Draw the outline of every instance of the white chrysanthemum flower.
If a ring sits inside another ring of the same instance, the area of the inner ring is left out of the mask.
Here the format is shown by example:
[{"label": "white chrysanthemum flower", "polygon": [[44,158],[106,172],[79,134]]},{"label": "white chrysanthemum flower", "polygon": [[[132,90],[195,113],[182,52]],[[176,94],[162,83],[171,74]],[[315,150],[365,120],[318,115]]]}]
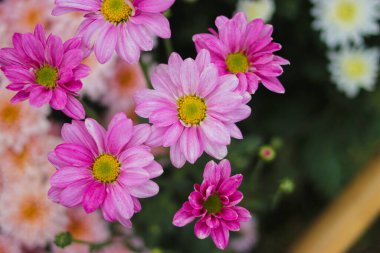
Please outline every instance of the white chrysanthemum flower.
[{"label": "white chrysanthemum flower", "polygon": [[0,226],[2,231],[23,243],[26,247],[31,248],[39,246],[44,246],[49,242],[53,240],[56,234],[65,230],[68,220],[66,216],[64,208],[50,201],[47,196],[48,185],[26,177],[24,179],[14,183],[11,187],[4,187],[2,194],[0,196],[0,206],[5,208],[0,208]]},{"label": "white chrysanthemum flower", "polygon": [[[95,243],[101,243],[108,239],[110,235],[110,233],[106,223],[102,218],[99,212],[95,212],[90,214],[85,213],[82,208],[75,208],[73,209],[66,209],[69,220],[65,230],[71,233],[74,238],[77,239]],[[53,253],[88,253],[88,246],[81,244],[73,244],[63,249],[53,246]]]},{"label": "white chrysanthemum flower", "polygon": [[45,135],[38,135],[31,137],[29,141],[24,144],[20,152],[16,152],[11,149],[7,149],[0,155],[0,159],[2,162],[0,165],[0,170],[4,179],[4,184],[11,183],[16,180],[17,181],[26,176],[31,177],[35,177],[39,179],[48,178],[51,174],[55,172],[55,169],[47,160],[48,153],[54,149],[59,144],[60,140],[59,138],[51,135],[43,134]]},{"label": "white chrysanthemum flower", "polygon": [[321,30],[322,34],[321,33],[322,38],[328,46],[333,47],[340,45],[347,45],[351,42],[357,45],[361,44],[363,40],[363,36],[378,34],[379,30],[378,20],[380,19],[380,2],[377,0],[310,0],[314,3],[314,7],[312,10],[312,14],[315,18],[313,25],[315,29]]},{"label": "white chrysanthemum flower", "polygon": [[0,95],[0,153],[1,153],[8,149],[12,149],[16,152],[21,152],[24,144],[28,142],[31,137],[37,134],[46,134],[49,128],[49,123],[46,117],[48,113],[48,108],[46,107],[40,109],[32,108],[27,102],[23,102],[15,104],[10,103],[11,96],[10,92],[2,91]]},{"label": "white chrysanthemum flower", "polygon": [[12,238],[5,235],[1,235],[0,233],[0,252],[3,253],[21,253],[21,245],[16,241]]},{"label": "white chrysanthemum flower", "polygon": [[237,6],[237,11],[240,11],[244,12],[247,16],[249,20],[251,20],[259,18],[263,19],[265,21],[269,21],[272,17],[275,10],[275,4],[273,0],[239,0]]},{"label": "white chrysanthemum flower", "polygon": [[328,56],[330,61],[329,68],[330,69],[332,81],[337,84],[338,90],[345,92],[347,96],[352,98],[358,94],[361,87],[362,88],[369,91],[373,89],[375,85],[378,73],[379,55],[379,49],[354,49],[344,48],[336,52],[331,52]]}]

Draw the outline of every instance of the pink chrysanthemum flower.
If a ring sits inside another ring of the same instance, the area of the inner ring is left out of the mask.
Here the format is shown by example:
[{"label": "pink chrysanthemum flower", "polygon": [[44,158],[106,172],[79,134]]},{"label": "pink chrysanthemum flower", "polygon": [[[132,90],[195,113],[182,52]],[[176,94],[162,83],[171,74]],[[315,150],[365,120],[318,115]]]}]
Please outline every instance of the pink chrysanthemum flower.
[{"label": "pink chrysanthemum flower", "polygon": [[151,141],[151,145],[161,145],[170,148],[170,157],[173,165],[179,168],[183,166],[186,160],[193,164],[204,152],[218,159],[224,158],[227,154],[227,147],[230,143],[231,137],[242,139],[242,135],[235,123],[248,117],[251,111],[249,107],[243,103],[244,99],[240,94],[234,92],[238,84],[238,79],[234,76],[218,77],[216,65],[210,63],[210,53],[206,50],[202,50],[195,60],[189,58],[184,60],[176,53],[171,54],[168,65],[161,64],[157,67],[152,75],[153,90],[144,90],[137,93],[135,97],[136,105],[136,113],[140,116],[148,118],[154,126]]},{"label": "pink chrysanthemum flower", "polygon": [[86,44],[91,48],[94,46],[95,54],[100,63],[105,63],[110,59],[114,51],[123,59],[130,63],[136,63],[139,59],[141,50],[146,51],[152,50],[154,43],[153,39],[155,35],[164,38],[170,38],[171,34],[169,22],[162,13],[171,7],[175,0],[71,0],[56,0],[56,6],[53,11],[53,15],[60,15],[69,12],[82,12],[87,13],[84,20],[78,30],[78,35],[83,37]]},{"label": "pink chrysanthemum flower", "polygon": [[182,207],[175,215],[173,221],[174,225],[180,227],[184,226],[193,221],[196,217],[200,217],[195,226],[195,235],[200,239],[206,239],[210,234],[216,246],[220,249],[224,249],[228,246],[229,238],[229,231],[239,231],[241,222],[249,221],[251,218],[250,212],[246,209],[236,205],[240,203],[243,198],[243,194],[237,190],[241,183],[243,178],[241,174],[230,176],[231,172],[231,167],[228,160],[223,160],[218,164],[211,160],[206,166],[204,173],[204,180],[201,185],[197,184],[194,185],[194,191],[189,196],[189,200],[184,203]]},{"label": "pink chrysanthemum flower", "polygon": [[81,44],[81,38],[74,38],[63,43],[59,37],[50,34],[46,40],[44,28],[40,25],[37,25],[33,34],[30,33],[24,34],[15,33],[13,37],[13,44],[14,48],[4,48],[0,49],[0,65],[2,70],[11,83],[7,87],[7,89],[18,92],[10,101],[14,103],[29,99],[30,104],[36,107],[40,107],[45,104],[49,103],[52,108],[56,110],[60,110],[70,117],[77,119],[84,119],[85,113],[82,105],[75,97],[82,86],[81,78],[85,77],[89,74],[90,70],[86,65],[81,64],[83,57],[83,53],[80,48]]},{"label": "pink chrysanthemum flower", "polygon": [[161,175],[163,171],[161,165],[156,162],[150,151],[150,147],[144,144],[151,134],[150,125],[142,124],[134,126],[131,120],[127,118],[125,114],[120,113],[115,115],[106,130],[94,120],[88,118],[84,121],[74,121],[70,124],[65,124],[62,129],[63,144],[57,146],[53,152],[49,154],[49,159],[59,170],[50,178],[51,188],[48,196],[54,201],[68,207],[75,207],[82,204],[85,211],[89,213],[101,208],[104,218],[111,222],[118,221],[127,227],[131,226],[130,218],[142,209],[138,198],[146,198],[157,194],[159,189],[157,184],[150,180]]},{"label": "pink chrysanthemum flower", "polygon": [[198,34],[193,37],[197,50],[206,49],[210,50],[212,62],[216,64],[220,75],[233,75],[239,77],[239,85],[237,90],[240,92],[247,92],[251,94],[255,93],[260,82],[268,89],[277,93],[284,93],[285,89],[280,82],[277,77],[283,73],[282,65],[290,63],[286,60],[272,53],[281,49],[281,45],[272,41],[273,26],[264,24],[263,19],[258,19],[248,22],[244,13],[238,12],[231,20],[224,16],[219,16],[215,22],[218,29],[218,33],[210,28],[211,34]]}]

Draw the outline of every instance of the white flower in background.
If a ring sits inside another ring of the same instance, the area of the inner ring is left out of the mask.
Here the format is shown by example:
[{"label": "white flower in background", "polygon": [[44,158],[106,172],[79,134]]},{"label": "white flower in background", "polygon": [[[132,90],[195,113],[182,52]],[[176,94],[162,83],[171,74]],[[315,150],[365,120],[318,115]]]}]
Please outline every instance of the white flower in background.
[{"label": "white flower in background", "polygon": [[336,52],[331,52],[328,56],[330,61],[329,68],[332,80],[337,86],[338,90],[345,92],[347,96],[351,98],[356,96],[361,88],[370,91],[374,88],[378,74],[379,54],[379,49],[356,49],[344,48]]},{"label": "white flower in background", "polygon": [[21,253],[21,245],[16,241],[12,238],[9,237],[5,235],[1,235],[0,233],[0,252],[3,253]]},{"label": "white flower in background", "polygon": [[347,45],[351,42],[359,46],[363,41],[363,36],[379,34],[379,25],[377,21],[380,19],[380,2],[377,0],[312,0],[314,7],[311,12],[315,19],[313,23],[314,28],[321,31],[322,38],[330,48],[340,45]]},{"label": "white flower in background", "polygon": [[66,225],[68,221],[64,208],[50,201],[47,196],[49,185],[46,183],[42,183],[38,180],[31,180],[31,178],[25,177],[22,180],[13,182],[9,187],[4,187],[3,191],[0,196],[0,224],[1,231],[19,241],[28,248],[33,248],[38,246],[42,247],[54,239],[55,235],[65,230]]},{"label": "white flower in background", "polygon": [[[46,134],[49,129],[49,122],[46,117],[49,112],[49,108],[45,107],[39,109],[33,108],[26,102],[23,102],[15,104],[11,104],[10,101],[12,93],[4,90],[0,92],[0,154],[4,152],[5,150],[10,149],[16,152],[21,152],[25,143],[29,141],[31,137],[37,134]],[[5,84],[9,84],[8,80]]]},{"label": "white flower in background", "polygon": [[275,10],[275,4],[273,0],[239,0],[237,6],[237,11],[240,11],[244,12],[247,16],[249,20],[251,20],[259,18],[263,19],[265,21],[269,21],[272,17]]}]

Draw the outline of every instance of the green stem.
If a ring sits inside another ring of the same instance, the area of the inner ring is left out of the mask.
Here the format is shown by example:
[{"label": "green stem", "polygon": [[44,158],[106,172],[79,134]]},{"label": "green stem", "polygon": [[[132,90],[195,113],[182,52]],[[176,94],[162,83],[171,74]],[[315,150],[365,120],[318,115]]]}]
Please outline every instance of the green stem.
[{"label": "green stem", "polygon": [[174,51],[173,46],[171,39],[165,39],[164,42],[165,50],[168,58],[169,58],[170,54]]},{"label": "green stem", "polygon": [[153,88],[152,85],[151,81],[150,80],[148,68],[147,64],[143,62],[143,61],[140,57],[140,65],[142,70],[147,83],[149,88]]}]

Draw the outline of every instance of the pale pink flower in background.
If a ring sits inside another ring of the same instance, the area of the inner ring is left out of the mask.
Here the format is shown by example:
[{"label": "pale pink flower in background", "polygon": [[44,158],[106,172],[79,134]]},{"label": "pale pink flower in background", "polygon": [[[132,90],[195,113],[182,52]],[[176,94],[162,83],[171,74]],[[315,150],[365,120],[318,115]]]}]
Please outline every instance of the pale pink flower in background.
[{"label": "pale pink flower in background", "polygon": [[45,26],[47,30],[51,32],[50,28],[55,18],[51,15],[51,11],[54,7],[54,0],[5,0],[0,3],[0,24],[4,24],[8,35],[6,38],[10,41],[12,35],[16,32],[21,33],[25,33],[33,31],[37,24],[41,24]]},{"label": "pale pink flower in background", "polygon": [[3,253],[22,253],[21,247],[20,243],[19,243],[12,238],[8,236],[0,234],[0,252]]},{"label": "pale pink flower in background", "polygon": [[206,50],[201,50],[195,60],[189,58],[184,60],[176,53],[171,54],[168,65],[162,64],[157,67],[151,77],[154,90],[144,90],[137,92],[135,96],[136,105],[136,112],[140,117],[148,118],[153,125],[152,137],[149,144],[159,146],[170,147],[170,157],[173,165],[179,168],[187,161],[193,164],[204,152],[218,159],[223,159],[227,154],[227,146],[231,141],[231,137],[242,139],[242,134],[235,123],[247,118],[251,112],[251,108],[244,103],[244,97],[234,91],[238,84],[238,80],[234,75],[219,77],[216,66],[210,62],[210,53]]},{"label": "pale pink flower in background", "polygon": [[49,128],[49,123],[46,117],[48,113],[47,108],[33,109],[25,102],[12,105],[9,101],[11,97],[10,92],[2,90],[0,93],[0,153],[1,153],[8,149],[17,152],[21,152],[24,144],[28,142],[33,135],[42,135],[47,133]]},{"label": "pale pink flower in background", "polygon": [[101,100],[103,104],[107,105],[113,111],[134,111],[135,107],[133,96],[137,91],[147,88],[147,83],[142,69],[139,64],[129,64],[123,61],[117,61],[114,69],[111,74],[106,81],[107,91],[104,95]]},{"label": "pale pink flower in background", "polygon": [[102,249],[99,253],[132,253],[134,252],[129,249],[128,249],[126,245],[125,245],[121,242],[116,242],[110,246],[108,246]]},{"label": "pale pink flower in background", "polygon": [[124,113],[118,113],[114,117],[106,130],[93,119],[88,118],[84,121],[74,121],[70,124],[65,124],[62,129],[62,136],[64,143],[57,146],[53,152],[49,154],[49,159],[58,170],[50,179],[51,187],[49,194],[50,199],[67,207],[75,207],[81,205],[88,214],[100,208],[105,219],[111,222],[118,221],[128,228],[132,225],[130,220],[135,213],[141,211],[141,205],[138,199],[154,196],[158,193],[160,187],[150,179],[157,177],[163,173],[162,166],[155,161],[149,146],[144,144],[151,134],[151,127],[147,124],[133,125],[132,120],[128,119]]},{"label": "pale pink flower in background", "polygon": [[46,178],[52,173],[54,169],[52,165],[48,162],[47,157],[48,153],[59,143],[59,138],[49,135],[36,135],[31,137],[29,141],[23,145],[21,151],[17,152],[11,149],[7,149],[0,155],[0,159],[2,162],[0,166],[0,170],[2,170],[5,185],[8,182],[13,183],[13,181],[19,180],[25,176],[32,177],[36,177],[39,179]]},{"label": "pale pink flower in background", "polygon": [[182,207],[175,215],[173,221],[174,225],[180,227],[184,226],[191,222],[197,217],[201,218],[196,223],[194,228],[195,234],[199,239],[204,239],[211,235],[213,241],[218,248],[223,250],[228,246],[229,240],[229,231],[240,231],[240,222],[246,222],[250,220],[251,216],[249,211],[243,207],[237,206],[243,198],[243,193],[237,190],[241,183],[243,178],[241,174],[231,176],[231,166],[228,160],[222,160],[218,165],[213,160],[206,164],[203,176],[204,179],[201,185],[197,184],[194,185],[194,190],[189,196],[189,200],[184,203]]},{"label": "pale pink flower in background", "polygon": [[139,60],[141,50],[146,51],[152,50],[154,43],[154,37],[169,38],[171,37],[170,25],[163,13],[171,7],[175,0],[162,0],[158,2],[155,0],[136,0],[134,1],[126,0],[56,0],[56,6],[53,11],[52,15],[59,15],[70,12],[82,12],[86,13],[85,18],[78,30],[78,35],[83,36],[85,44],[90,48],[94,47],[95,55],[100,63],[105,63],[110,59],[115,51],[121,58],[130,63],[135,63]]},{"label": "pale pink flower in background", "polygon": [[12,104],[29,99],[30,104],[36,107],[40,107],[45,104],[49,104],[54,110],[60,110],[68,116],[74,119],[84,119],[85,112],[81,103],[76,98],[82,87],[82,83],[80,79],[87,76],[91,70],[87,66],[81,63],[84,58],[84,53],[81,48],[81,39],[75,38],[68,40],[64,44],[59,36],[50,35],[46,38],[44,29],[41,25],[37,25],[33,34],[30,33],[24,34],[15,33],[13,37],[13,44],[14,48],[4,48],[0,49],[0,65],[2,70],[11,83],[5,88],[17,92],[15,96],[11,99]]},{"label": "pale pink flower in background", "polygon": [[[95,243],[101,243],[108,239],[110,235],[107,225],[101,217],[100,212],[95,212],[90,214],[86,214],[82,209],[77,208],[75,209],[68,209],[66,210],[69,221],[66,227],[65,231],[70,232],[75,239],[77,239]],[[54,253],[88,253],[88,245],[78,244],[75,243],[63,249],[54,246]]]},{"label": "pale pink flower in background", "polygon": [[241,229],[239,232],[240,235],[232,240],[230,246],[235,252],[248,252],[253,249],[256,245],[258,241],[258,232],[257,221],[255,217],[254,217],[249,221],[241,224]]},{"label": "pale pink flower in background", "polygon": [[95,101],[100,102],[102,97],[105,96],[108,90],[108,85],[106,80],[112,76],[116,65],[116,61],[117,57],[112,57],[111,60],[104,64],[100,64],[96,59],[95,55],[91,54],[86,58],[84,59],[83,63],[87,65],[91,68],[91,72],[86,78],[82,79],[83,85],[83,89],[81,90],[81,94],[88,96],[91,100]]},{"label": "pale pink flower in background", "polygon": [[33,248],[39,246],[44,247],[49,241],[53,240],[56,234],[63,231],[68,221],[63,208],[51,202],[47,197],[48,185],[38,180],[34,180],[25,176],[22,180],[16,181],[4,188],[0,198],[0,206],[5,208],[0,208],[0,226],[2,231],[16,239],[29,248]]},{"label": "pale pink flower in background", "polygon": [[239,12],[230,19],[224,16],[219,16],[216,20],[217,32],[211,29],[211,34],[198,34],[193,37],[197,50],[206,49],[210,51],[211,56],[211,60],[218,68],[220,75],[235,76],[239,78],[239,84],[236,90],[242,93],[247,92],[253,94],[257,89],[260,82],[268,89],[277,93],[284,93],[285,89],[277,78],[283,73],[282,65],[290,64],[287,60],[272,53],[281,49],[281,45],[272,41],[272,37],[273,27],[270,25],[266,25],[262,19],[258,19],[248,22],[246,16],[243,12]]}]

